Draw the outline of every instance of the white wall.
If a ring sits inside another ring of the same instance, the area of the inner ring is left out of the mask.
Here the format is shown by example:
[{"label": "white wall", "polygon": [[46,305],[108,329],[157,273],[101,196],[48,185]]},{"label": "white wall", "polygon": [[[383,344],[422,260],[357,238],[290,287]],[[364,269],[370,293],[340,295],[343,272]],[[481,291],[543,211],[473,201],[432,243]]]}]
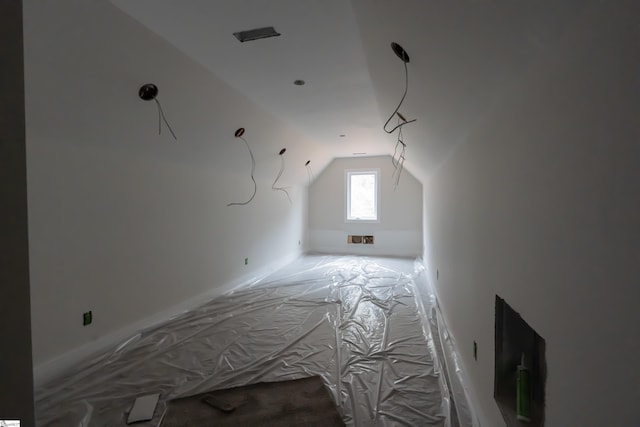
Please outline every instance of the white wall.
[{"label": "white wall", "polygon": [[[640,426],[640,370],[637,363],[640,357],[640,286],[640,76],[640,27],[636,24],[640,9],[638,2],[622,2],[617,6],[601,1],[580,18],[578,24],[569,30],[560,44],[549,50],[508,98],[486,120],[469,143],[459,148],[433,175],[425,187],[425,255],[428,271],[480,406],[485,427],[505,425],[493,399],[494,359],[494,295],[499,294],[545,339],[548,374],[546,393],[546,426]],[[478,341],[478,362],[472,359],[472,340]]]},{"label": "white wall", "polygon": [[[309,250],[318,252],[410,256],[420,255],[422,251],[422,185],[405,169],[398,186],[394,191],[393,170],[391,156],[373,157],[341,158],[336,159],[318,176],[309,189]],[[379,169],[380,192],[379,197],[379,210],[380,220],[376,223],[345,223],[345,169]],[[375,241],[374,245],[347,244],[348,234],[363,235],[374,235]]]},{"label": "white wall", "polygon": [[[62,1],[47,2],[25,1],[25,59],[29,224],[33,350],[35,367],[93,346],[94,342],[173,308],[201,294],[224,289],[255,272],[300,254],[306,230],[306,188],[294,185],[290,189],[293,203],[269,188],[280,166],[279,149],[287,145],[289,154],[304,146],[306,155],[314,150],[313,145],[107,2]],[[159,137],[156,104],[138,99],[138,88],[149,81],[158,85],[165,114],[179,138],[174,142],[166,128]],[[245,146],[232,135],[237,127],[247,127],[246,137],[255,152],[257,164],[258,195],[249,206],[225,207],[226,203],[246,200],[254,189],[249,176],[251,163]],[[93,325],[82,327],[82,312],[93,310]],[[291,165],[280,180],[283,185],[293,185]],[[303,163],[295,173],[306,180]],[[314,157],[314,162],[323,165],[323,158]]]}]

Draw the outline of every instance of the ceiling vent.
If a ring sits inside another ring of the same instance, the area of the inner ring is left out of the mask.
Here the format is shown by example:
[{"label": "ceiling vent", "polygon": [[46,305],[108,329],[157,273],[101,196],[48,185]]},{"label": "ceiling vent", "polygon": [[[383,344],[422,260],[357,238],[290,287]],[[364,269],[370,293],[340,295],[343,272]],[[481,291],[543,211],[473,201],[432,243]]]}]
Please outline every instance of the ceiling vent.
[{"label": "ceiling vent", "polygon": [[244,42],[273,37],[281,35],[272,27],[265,27],[256,29],[238,32],[232,33],[240,42]]}]

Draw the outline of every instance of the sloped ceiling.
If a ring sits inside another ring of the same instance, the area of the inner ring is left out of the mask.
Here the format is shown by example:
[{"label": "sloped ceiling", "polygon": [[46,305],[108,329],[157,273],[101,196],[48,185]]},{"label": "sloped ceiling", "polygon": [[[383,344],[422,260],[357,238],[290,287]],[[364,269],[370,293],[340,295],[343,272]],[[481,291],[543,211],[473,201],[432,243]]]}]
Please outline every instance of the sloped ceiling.
[{"label": "sloped ceiling", "polygon": [[[288,0],[183,0],[111,0],[114,4],[204,66],[225,82],[324,148],[331,157],[392,154],[395,143],[394,136],[383,133],[382,126],[397,105],[405,87],[403,62],[390,50],[392,40],[403,46],[409,54],[409,92],[401,110],[404,116],[418,121],[404,127],[404,138],[407,145],[407,167],[423,181],[457,144],[466,142],[480,123],[491,113],[493,107],[534,61],[539,60],[579,15],[587,1],[540,2],[377,0],[318,0],[310,1]],[[272,25],[282,36],[240,43],[232,33]],[[295,79],[305,80],[305,86],[293,85]]]}]

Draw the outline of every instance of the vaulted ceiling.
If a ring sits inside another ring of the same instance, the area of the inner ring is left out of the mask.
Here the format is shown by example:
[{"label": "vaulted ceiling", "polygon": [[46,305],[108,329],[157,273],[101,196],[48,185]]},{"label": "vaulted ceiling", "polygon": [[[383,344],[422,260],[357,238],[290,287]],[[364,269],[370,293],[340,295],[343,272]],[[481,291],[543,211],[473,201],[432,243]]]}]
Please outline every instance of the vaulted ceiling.
[{"label": "vaulted ceiling", "polygon": [[[400,101],[405,85],[404,63],[391,50],[391,42],[400,43],[410,56],[408,94],[400,111],[405,117],[417,121],[404,127],[404,139],[407,144],[407,167],[424,180],[457,144],[466,142],[499,100],[528,68],[569,28],[587,2],[579,1],[547,2],[386,0],[270,0],[183,0],[111,0],[114,4],[198,62],[232,87],[325,149],[331,157],[393,154],[396,136],[385,133],[382,127]],[[272,25],[281,36],[240,43],[232,33]],[[297,79],[306,81],[303,86],[293,85]]]}]

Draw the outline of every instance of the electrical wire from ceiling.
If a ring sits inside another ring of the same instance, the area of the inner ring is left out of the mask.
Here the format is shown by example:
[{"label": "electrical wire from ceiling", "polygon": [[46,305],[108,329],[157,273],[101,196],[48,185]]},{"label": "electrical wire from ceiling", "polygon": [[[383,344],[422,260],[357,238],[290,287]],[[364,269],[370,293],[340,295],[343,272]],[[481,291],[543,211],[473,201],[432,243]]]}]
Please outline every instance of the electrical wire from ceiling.
[{"label": "electrical wire from ceiling", "polygon": [[[416,119],[411,120],[407,120],[399,111],[407,95],[409,86],[408,67],[407,65],[410,60],[408,54],[399,44],[392,42],[391,47],[393,51],[404,64],[405,76],[405,88],[399,103],[393,112],[384,124],[383,129],[386,133],[391,134],[398,131],[392,162],[394,169],[392,176],[394,183],[394,190],[398,187],[401,175],[404,168],[404,163],[406,155],[406,144],[403,139],[402,129],[405,125],[416,121]],[[394,116],[397,116],[397,125],[391,129],[386,129]]]},{"label": "electrical wire from ceiling", "polygon": [[143,100],[147,101],[154,100],[157,106],[158,110],[158,127],[159,135],[161,135],[162,129],[162,121],[164,121],[167,127],[175,140],[177,141],[177,138],[174,132],[165,116],[164,112],[160,103],[157,97],[159,91],[156,85],[149,83],[142,86],[139,90],[139,97]]},{"label": "electrical wire from ceiling", "polygon": [[290,203],[292,203],[292,201],[288,192],[284,187],[281,187],[275,186],[282,175],[285,169],[284,154],[286,152],[286,148],[284,148],[280,150],[279,155],[281,159],[281,166],[279,172],[274,181],[272,185],[272,190],[277,191],[281,191],[285,193]]},{"label": "electrical wire from ceiling", "polygon": [[241,206],[248,205],[254,198],[257,192],[257,184],[254,176],[256,163],[255,158],[249,145],[247,141],[242,136],[246,130],[244,128],[240,128],[235,132],[234,136],[242,140],[246,146],[248,150],[251,157],[252,166],[251,169],[251,179],[254,185],[254,190],[252,195],[247,201],[243,202],[238,202],[230,203],[226,205],[227,207],[232,206]]},{"label": "electrical wire from ceiling", "polygon": [[307,160],[306,164],[305,162],[305,167],[307,171],[308,177],[308,184],[310,185],[313,179],[313,175],[310,164],[311,162],[311,160]]},{"label": "electrical wire from ceiling", "polygon": [[[402,96],[400,101],[395,109],[384,124],[383,129],[386,133],[391,134],[397,129],[405,125],[416,121],[416,119],[411,120],[407,120],[398,112],[403,103],[405,99],[408,92],[409,82],[408,72],[408,68],[407,64],[409,61],[409,57],[401,46],[395,43],[391,44],[393,50],[403,62],[405,71],[405,88]],[[402,119],[402,123],[400,123],[391,129],[387,129],[388,125],[396,114]]]},{"label": "electrical wire from ceiling", "polygon": [[401,175],[404,168],[404,164],[406,152],[406,145],[403,140],[402,127],[398,127],[398,135],[394,151],[392,158],[392,163],[394,167],[394,171],[392,174],[392,178],[394,181],[394,190],[398,187],[400,180]]},{"label": "electrical wire from ceiling", "polygon": [[167,120],[164,114],[164,112],[160,103],[158,99],[154,99],[157,105],[159,114],[159,135],[161,135],[162,127],[162,121],[163,119],[165,123],[170,132],[175,140],[177,141],[177,138],[173,130]]}]

